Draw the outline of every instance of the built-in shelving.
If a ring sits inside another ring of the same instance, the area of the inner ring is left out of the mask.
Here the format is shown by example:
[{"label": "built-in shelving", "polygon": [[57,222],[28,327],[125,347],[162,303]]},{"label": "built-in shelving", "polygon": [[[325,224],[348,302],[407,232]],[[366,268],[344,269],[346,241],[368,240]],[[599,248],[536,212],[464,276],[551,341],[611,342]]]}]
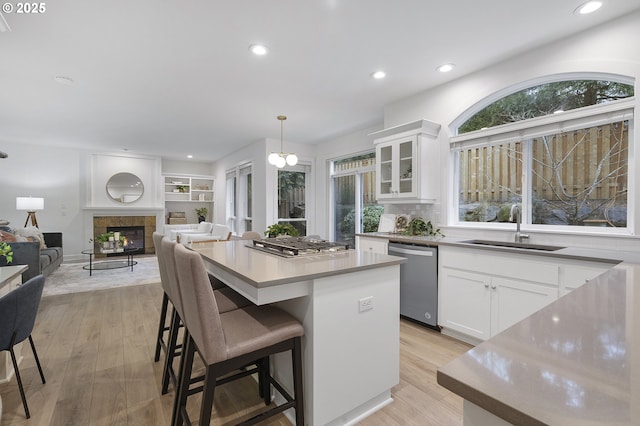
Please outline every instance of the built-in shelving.
[{"label": "built-in shelving", "polygon": [[194,210],[199,207],[205,207],[210,211],[207,219],[211,219],[211,215],[213,211],[214,193],[214,178],[211,176],[193,175],[173,174],[163,174],[164,182],[164,192],[165,206],[168,212],[179,211],[185,212],[187,223],[197,223],[197,216]]}]

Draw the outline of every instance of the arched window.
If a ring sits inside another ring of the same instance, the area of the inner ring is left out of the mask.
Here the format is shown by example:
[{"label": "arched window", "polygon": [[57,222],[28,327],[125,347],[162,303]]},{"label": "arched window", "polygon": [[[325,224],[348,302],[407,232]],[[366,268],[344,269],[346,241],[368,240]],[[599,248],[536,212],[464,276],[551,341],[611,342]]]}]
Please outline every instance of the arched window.
[{"label": "arched window", "polygon": [[457,223],[472,222],[499,223],[508,221],[512,204],[522,204],[523,222],[532,226],[593,226],[624,228],[628,227],[627,206],[629,147],[633,124],[633,86],[619,82],[599,80],[572,80],[547,83],[527,88],[503,97],[478,111],[457,128],[458,135],[452,138],[451,152],[454,158],[454,183],[456,195]]}]

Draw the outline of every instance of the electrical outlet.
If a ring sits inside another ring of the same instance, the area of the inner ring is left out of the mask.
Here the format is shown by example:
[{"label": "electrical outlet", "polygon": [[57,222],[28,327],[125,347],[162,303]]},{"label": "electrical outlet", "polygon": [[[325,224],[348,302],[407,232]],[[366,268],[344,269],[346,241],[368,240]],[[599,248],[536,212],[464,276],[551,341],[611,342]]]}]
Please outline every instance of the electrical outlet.
[{"label": "electrical outlet", "polygon": [[363,298],[359,300],[359,312],[362,312],[373,309],[373,296],[368,296],[370,297]]}]

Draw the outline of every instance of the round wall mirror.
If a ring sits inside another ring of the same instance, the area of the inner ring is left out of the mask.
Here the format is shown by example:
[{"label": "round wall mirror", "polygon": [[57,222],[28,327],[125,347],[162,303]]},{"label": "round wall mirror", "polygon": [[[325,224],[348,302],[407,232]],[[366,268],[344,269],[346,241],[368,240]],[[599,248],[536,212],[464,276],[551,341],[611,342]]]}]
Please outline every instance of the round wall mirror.
[{"label": "round wall mirror", "polygon": [[136,201],[142,197],[144,191],[144,187],[139,177],[130,173],[123,172],[114,174],[108,181],[106,185],[107,194],[108,194],[110,198],[117,202],[124,203],[131,203]]}]

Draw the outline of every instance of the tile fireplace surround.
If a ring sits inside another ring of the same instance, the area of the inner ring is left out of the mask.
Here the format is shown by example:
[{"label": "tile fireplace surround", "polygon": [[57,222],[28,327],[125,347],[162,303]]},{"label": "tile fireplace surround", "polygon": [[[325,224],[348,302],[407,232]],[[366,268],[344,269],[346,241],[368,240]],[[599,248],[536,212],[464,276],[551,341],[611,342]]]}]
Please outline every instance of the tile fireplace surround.
[{"label": "tile fireplace surround", "polygon": [[145,233],[145,254],[154,254],[155,252],[152,235],[156,230],[156,216],[93,216],[93,236],[107,232],[107,227],[143,226]]}]

